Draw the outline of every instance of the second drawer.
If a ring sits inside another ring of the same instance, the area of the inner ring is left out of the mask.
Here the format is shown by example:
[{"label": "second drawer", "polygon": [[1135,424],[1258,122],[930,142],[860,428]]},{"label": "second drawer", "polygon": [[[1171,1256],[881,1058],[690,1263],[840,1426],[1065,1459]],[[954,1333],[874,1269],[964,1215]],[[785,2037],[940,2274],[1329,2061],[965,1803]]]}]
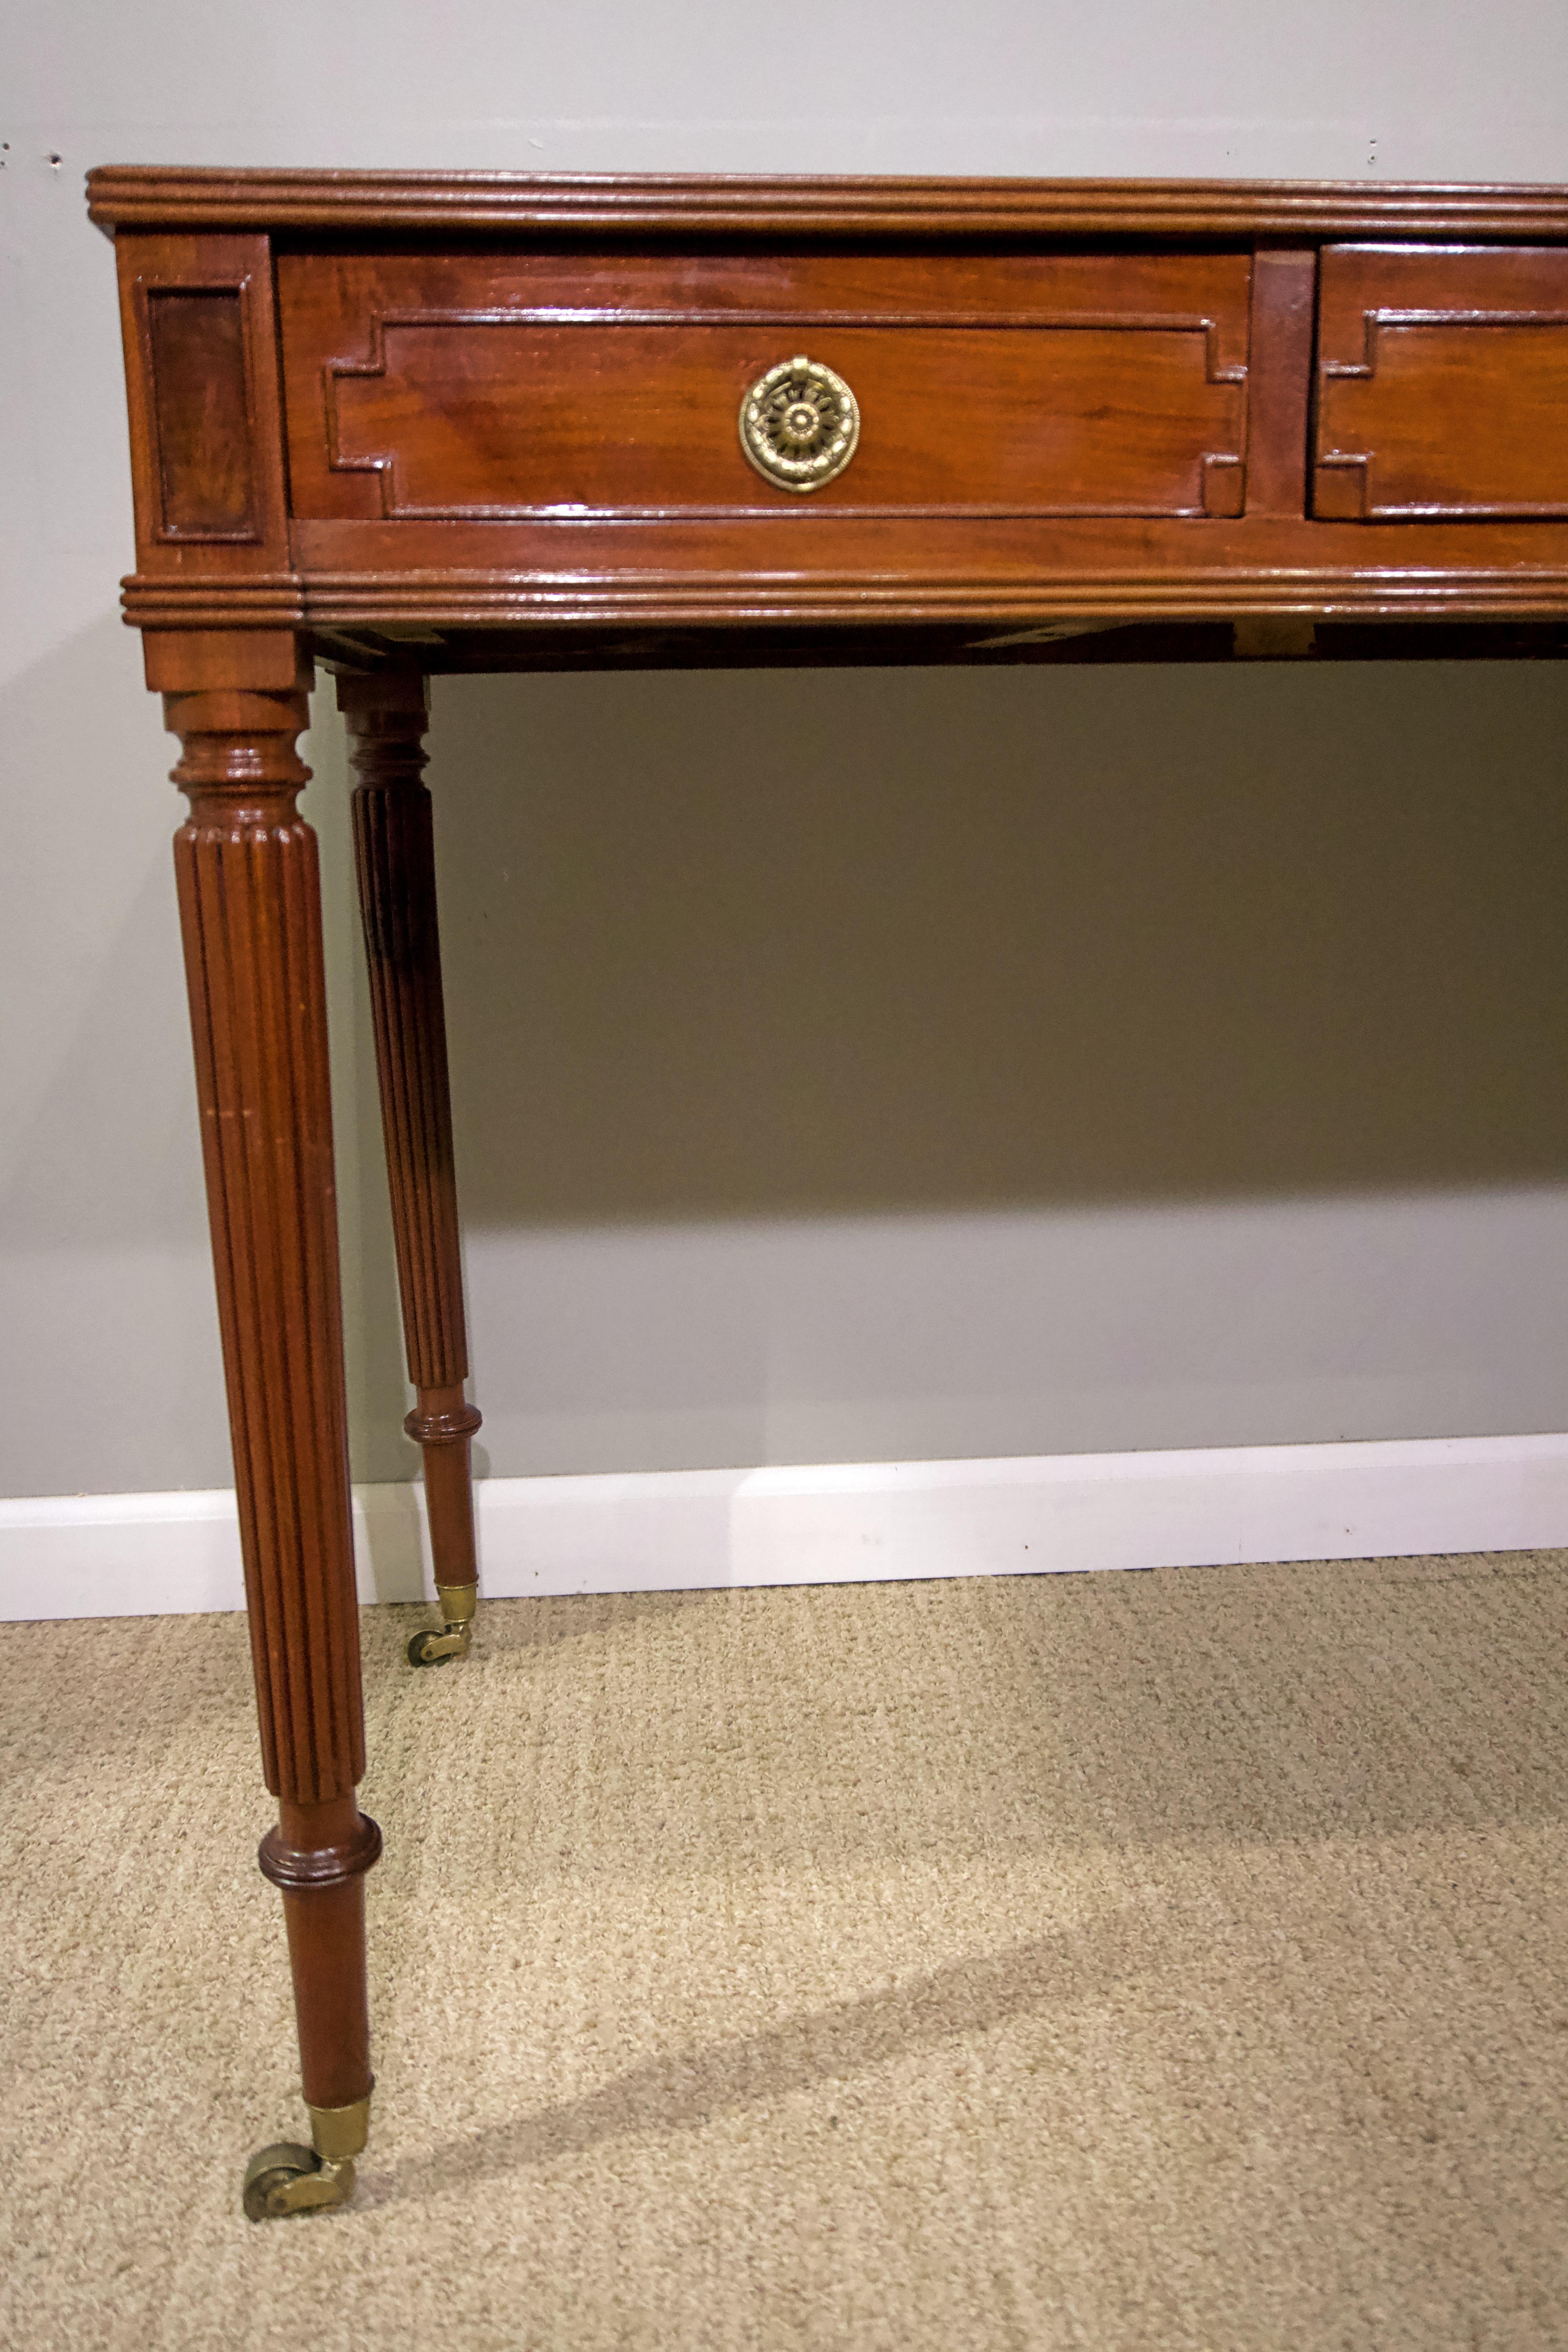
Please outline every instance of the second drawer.
[{"label": "second drawer", "polygon": [[1321,261],[1318,403],[1313,509],[1318,518],[1346,520],[1548,520],[1568,515],[1568,247],[1476,248],[1345,246],[1326,248]]}]

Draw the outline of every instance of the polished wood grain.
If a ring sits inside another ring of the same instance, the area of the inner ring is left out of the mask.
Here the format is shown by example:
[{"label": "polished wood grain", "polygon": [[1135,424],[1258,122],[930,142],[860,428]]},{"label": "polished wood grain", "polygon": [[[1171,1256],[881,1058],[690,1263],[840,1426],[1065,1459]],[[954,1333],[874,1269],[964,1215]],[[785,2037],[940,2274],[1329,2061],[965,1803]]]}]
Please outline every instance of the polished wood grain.
[{"label": "polished wood grain", "polygon": [[405,1427],[423,1450],[427,1515],[435,1581],[443,1588],[477,1583],[470,1447],[482,1418],[463,1394],[468,1370],[437,920],[431,800],[423,780],[426,707],[421,674],[400,669],[382,676],[341,676],[337,687],[358,782],[352,799],[355,862],[372,1007],[407,1369],[417,1397]]},{"label": "polished wood grain", "polygon": [[1249,405],[1246,466],[1246,512],[1254,520],[1293,520],[1305,515],[1310,404],[1317,278],[1317,257],[1314,249],[1262,247],[1252,262],[1249,336]]},{"label": "polished wood grain", "polygon": [[310,2107],[341,2108],[368,2097],[374,2087],[370,2053],[364,1878],[383,1850],[379,1827],[347,1797],[306,1808],[282,1801],[279,1826],[262,1840],[258,1856],[262,1872],[281,1892],[294,1993],[303,2097]]},{"label": "polished wood grain", "polygon": [[1373,247],[1331,248],[1322,256],[1315,513],[1325,518],[1419,521],[1439,519],[1568,518],[1568,247],[1429,252]]},{"label": "polished wood grain", "polygon": [[363,1871],[379,1853],[379,1843],[363,1860],[356,1854],[353,1874],[338,1882],[301,1891],[285,1885],[282,1895],[299,2037],[302,2095],[309,2107],[344,2108],[369,2096],[374,2085],[370,2052],[370,2025],[366,1979],[366,1933]]},{"label": "polished wood grain", "polygon": [[162,540],[250,542],[258,537],[253,476],[243,287],[155,288],[146,295],[146,319],[157,437],[157,472]]},{"label": "polished wood grain", "polygon": [[[264,235],[194,236],[146,232],[117,240],[139,573],[152,582],[234,585],[286,569],[291,563],[270,242]],[[207,593],[203,601],[209,613],[222,603]]]},{"label": "polished wood grain", "polygon": [[[282,256],[278,270],[294,513],[303,518],[425,520],[767,515],[799,528],[823,514],[1168,514],[1240,509],[1250,263],[1246,256],[857,257],[361,257]],[[742,394],[763,372],[800,349],[847,378],[860,405],[860,444],[847,472],[805,499],[764,480],[744,458],[736,425]]]}]

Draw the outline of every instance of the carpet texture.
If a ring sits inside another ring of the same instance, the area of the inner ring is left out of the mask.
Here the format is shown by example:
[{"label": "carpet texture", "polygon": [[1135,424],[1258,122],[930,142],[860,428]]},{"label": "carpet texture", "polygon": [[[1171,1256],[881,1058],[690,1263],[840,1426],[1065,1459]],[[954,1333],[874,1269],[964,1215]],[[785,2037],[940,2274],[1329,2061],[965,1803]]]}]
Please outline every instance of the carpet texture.
[{"label": "carpet texture", "polygon": [[250,2352],[846,2347],[857,2352],[1512,2347],[1568,2346],[1568,1560],[1514,1556],[495,1603],[467,1664],[415,1675],[400,1659],[416,1612],[364,1615],[372,1769],[362,1796],[387,1836],[369,1892],[378,2093],[356,2206],[344,2214],[250,2226],[238,2212],[239,2172],[258,2144],[301,2134],[279,1902],[252,1861],[267,1822],[239,1619],[129,1620],[3,1629],[6,1828],[1,2341],[28,2352]]}]

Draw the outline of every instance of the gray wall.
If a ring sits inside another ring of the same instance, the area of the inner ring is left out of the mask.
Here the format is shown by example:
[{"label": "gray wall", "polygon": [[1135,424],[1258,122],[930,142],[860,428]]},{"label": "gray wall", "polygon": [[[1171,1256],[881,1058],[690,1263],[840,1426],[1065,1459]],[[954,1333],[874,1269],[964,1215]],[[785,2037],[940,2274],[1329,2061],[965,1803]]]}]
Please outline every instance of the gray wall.
[{"label": "gray wall", "polygon": [[[434,757],[477,1384],[495,1473],[1542,1430],[1568,1425],[1567,677],[1549,667],[941,672],[439,682]],[[0,179],[7,297],[0,445],[5,472],[1,1246],[7,1367],[0,1491],[12,1495],[225,1484],[228,1476],[170,879],[170,751],[114,599],[132,543],[110,256],[82,214],[81,173],[98,161],[1568,178],[1568,16],[1558,0],[1275,9],[1237,5],[857,6],[798,44],[771,16],[713,6],[97,5],[14,5]],[[342,743],[327,694],[307,749],[325,859],[356,1475],[395,1478],[411,1470],[363,984],[354,965]]]}]

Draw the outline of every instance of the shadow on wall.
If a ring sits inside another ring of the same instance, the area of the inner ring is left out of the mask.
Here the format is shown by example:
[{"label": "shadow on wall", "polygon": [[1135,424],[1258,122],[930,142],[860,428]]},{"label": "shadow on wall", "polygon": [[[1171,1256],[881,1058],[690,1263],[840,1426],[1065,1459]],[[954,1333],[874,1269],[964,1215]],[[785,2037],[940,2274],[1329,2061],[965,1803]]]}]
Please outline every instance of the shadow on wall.
[{"label": "shadow on wall", "polygon": [[1563,982],[1568,858],[1563,678],[1551,667],[1440,666],[887,671],[438,679],[432,743],[460,1184],[470,1225],[744,1217],[1537,1181],[1568,1174],[1568,992]]},{"label": "shadow on wall", "polygon": [[[1424,1229],[1370,1297],[1364,1270],[1387,1259],[1382,1228],[1305,1244],[1293,1202],[1558,1184],[1568,1179],[1566,674],[1544,665],[786,672],[437,680],[432,744],[460,1192],[477,1266],[476,1372],[498,1473],[1003,1453],[1562,1425],[1550,1221],[1491,1220],[1449,1281]],[[1,1219],[8,1333],[27,1372],[6,1428],[0,1481],[13,1494],[223,1485],[228,1475],[168,843],[181,809],[133,642],[110,615],[9,688],[2,715],[18,772],[65,777],[77,794],[18,796],[7,950],[16,962]],[[342,729],[322,680],[305,807],[321,835],[354,1471],[375,1481],[410,1475],[395,1287],[352,875]],[[1151,1229],[1131,1258],[1116,1219],[1064,1241],[1056,1211],[1210,1202],[1215,1231],[1272,1196],[1281,1222],[1226,1252]],[[1037,1213],[988,1252],[964,1228],[1001,1210]]]}]

